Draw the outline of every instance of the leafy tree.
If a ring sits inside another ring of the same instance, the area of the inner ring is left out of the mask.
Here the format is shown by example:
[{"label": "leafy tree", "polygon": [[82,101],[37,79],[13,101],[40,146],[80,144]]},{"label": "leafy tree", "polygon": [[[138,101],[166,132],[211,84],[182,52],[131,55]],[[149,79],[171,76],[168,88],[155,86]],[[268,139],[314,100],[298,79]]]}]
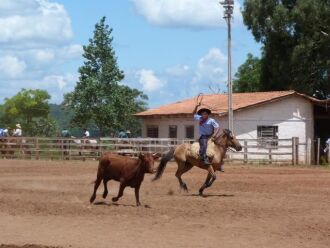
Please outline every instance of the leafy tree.
[{"label": "leafy tree", "polygon": [[235,74],[235,78],[233,81],[233,88],[234,92],[255,92],[260,91],[260,86],[261,88],[260,82],[261,64],[261,60],[258,58],[249,53],[245,62],[238,69],[237,73]]},{"label": "leafy tree", "polygon": [[124,73],[119,68],[117,64],[117,59],[112,44],[113,39],[111,35],[112,29],[105,23],[106,19],[104,16],[95,26],[94,35],[89,41],[88,45],[83,47],[84,51],[83,57],[85,58],[84,65],[79,68],[80,76],[74,91],[66,95],[64,104],[73,110],[73,114],[72,123],[80,127],[95,126],[100,130],[101,135],[113,133],[121,129],[129,129],[138,125],[138,120],[132,114],[145,108],[145,100],[148,98],[142,92],[120,84],[120,82],[124,77]]},{"label": "leafy tree", "polygon": [[247,0],[244,2],[243,13],[244,22],[251,31],[257,41],[263,43],[263,54],[261,66],[261,90],[279,90],[294,89],[311,95],[318,94],[318,97],[323,98],[330,94],[330,60],[329,56],[330,52],[330,0]]},{"label": "leafy tree", "polygon": [[[14,127],[15,123],[20,123],[23,129],[24,135],[51,135],[56,127],[54,121],[49,118],[49,107],[48,100],[50,99],[50,95],[46,91],[37,89],[36,90],[28,89],[23,89],[11,98],[6,98],[4,104],[2,108],[3,113],[1,117],[3,125]],[[43,126],[47,126],[48,130],[52,130],[52,132],[43,132],[46,130],[44,128],[40,128],[41,124]]]}]

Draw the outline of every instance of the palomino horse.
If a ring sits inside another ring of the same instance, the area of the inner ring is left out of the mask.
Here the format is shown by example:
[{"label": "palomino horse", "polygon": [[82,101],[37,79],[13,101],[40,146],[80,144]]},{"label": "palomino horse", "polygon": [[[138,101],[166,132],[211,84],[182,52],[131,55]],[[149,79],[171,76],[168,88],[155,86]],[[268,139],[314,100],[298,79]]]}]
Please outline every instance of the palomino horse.
[{"label": "palomino horse", "polygon": [[182,180],[181,176],[188,171],[194,166],[204,169],[209,171],[205,182],[199,190],[199,194],[203,196],[204,189],[210,187],[216,179],[215,170],[219,169],[222,163],[228,148],[231,147],[238,151],[242,151],[242,147],[238,141],[233,135],[231,131],[227,129],[221,130],[219,129],[208,143],[207,155],[210,157],[211,165],[213,166],[205,166],[201,160],[198,155],[199,145],[197,142],[190,144],[185,143],[178,146],[174,149],[174,148],[164,155],[159,164],[154,180],[159,179],[162,175],[165,169],[167,162],[171,160],[173,157],[178,165],[178,168],[176,172],[176,176],[179,181],[180,187],[186,191],[188,190],[186,183]]}]

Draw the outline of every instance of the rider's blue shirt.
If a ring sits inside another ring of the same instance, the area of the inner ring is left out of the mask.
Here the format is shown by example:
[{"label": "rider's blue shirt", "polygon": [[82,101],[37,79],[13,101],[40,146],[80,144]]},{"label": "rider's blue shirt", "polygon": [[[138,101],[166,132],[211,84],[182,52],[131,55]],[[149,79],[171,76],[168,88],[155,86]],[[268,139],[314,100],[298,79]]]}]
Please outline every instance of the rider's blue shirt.
[{"label": "rider's blue shirt", "polygon": [[[212,118],[209,117],[205,122],[199,125],[199,131],[200,135],[205,135],[209,136],[212,135],[215,128],[219,128],[219,124]],[[202,117],[201,115],[195,114],[194,117],[195,120],[200,121],[201,121]]]}]

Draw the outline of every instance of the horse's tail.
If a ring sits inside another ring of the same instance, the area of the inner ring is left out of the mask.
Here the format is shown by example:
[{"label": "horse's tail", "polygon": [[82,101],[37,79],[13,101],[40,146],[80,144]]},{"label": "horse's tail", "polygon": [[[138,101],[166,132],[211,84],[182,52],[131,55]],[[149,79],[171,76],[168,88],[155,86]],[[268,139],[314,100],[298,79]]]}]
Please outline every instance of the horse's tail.
[{"label": "horse's tail", "polygon": [[163,156],[158,167],[154,179],[153,177],[153,181],[160,179],[164,171],[167,164],[174,156],[174,154],[175,148],[171,148],[171,150]]}]

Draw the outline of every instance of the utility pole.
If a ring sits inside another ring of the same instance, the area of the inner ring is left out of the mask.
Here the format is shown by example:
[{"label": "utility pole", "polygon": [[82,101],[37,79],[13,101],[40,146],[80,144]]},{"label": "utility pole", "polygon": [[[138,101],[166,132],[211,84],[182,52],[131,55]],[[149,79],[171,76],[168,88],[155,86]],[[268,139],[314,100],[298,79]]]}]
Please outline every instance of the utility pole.
[{"label": "utility pole", "polygon": [[227,50],[228,58],[228,127],[233,133],[234,131],[233,118],[232,97],[232,76],[231,53],[231,22],[234,6],[234,0],[223,0],[225,1],[219,3],[224,6],[224,17],[222,17],[226,20],[227,24],[228,34],[228,40],[227,38],[228,44],[228,52]]}]

